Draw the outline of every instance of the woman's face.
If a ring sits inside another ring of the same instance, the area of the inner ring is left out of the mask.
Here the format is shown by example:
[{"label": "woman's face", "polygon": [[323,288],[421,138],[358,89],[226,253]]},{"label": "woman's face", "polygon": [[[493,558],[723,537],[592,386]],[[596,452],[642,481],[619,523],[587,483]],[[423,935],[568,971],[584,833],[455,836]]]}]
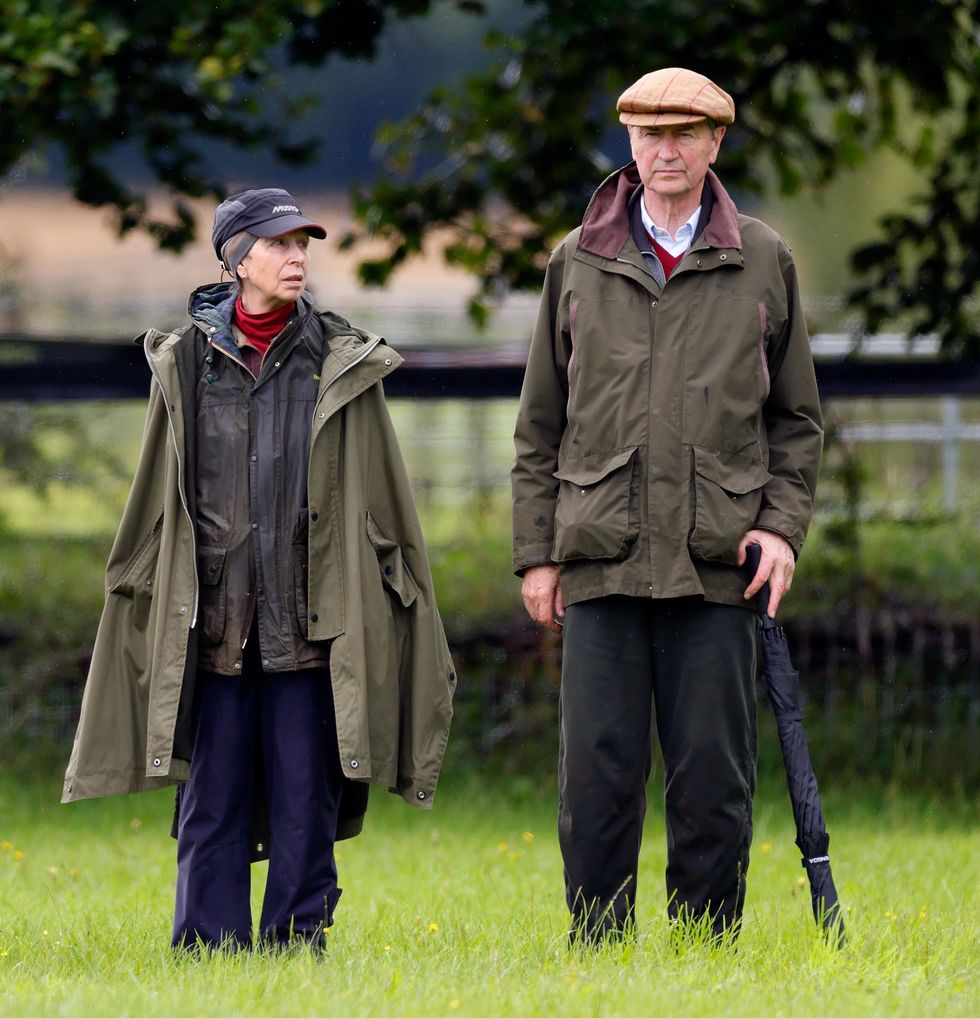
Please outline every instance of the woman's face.
[{"label": "woman's face", "polygon": [[296,230],[278,237],[258,239],[238,266],[242,305],[247,313],[256,314],[270,311],[296,301],[304,290],[309,264],[309,235],[303,230]]}]

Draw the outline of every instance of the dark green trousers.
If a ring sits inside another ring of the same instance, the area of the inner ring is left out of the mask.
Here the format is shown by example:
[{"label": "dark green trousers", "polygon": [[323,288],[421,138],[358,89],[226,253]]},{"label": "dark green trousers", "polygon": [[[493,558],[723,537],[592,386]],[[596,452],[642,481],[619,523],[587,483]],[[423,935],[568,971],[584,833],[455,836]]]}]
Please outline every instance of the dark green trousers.
[{"label": "dark green trousers", "polygon": [[743,907],[752,828],[751,812],[757,750],[755,686],[756,668],[756,620],[754,611],[687,598],[659,600],[612,596],[569,605],[564,623],[559,774],[559,834],[573,934],[591,939],[629,927],[635,920],[637,869],[651,760],[653,716],[664,760],[668,911],[673,918],[699,919],[707,914],[716,933],[738,925]]}]

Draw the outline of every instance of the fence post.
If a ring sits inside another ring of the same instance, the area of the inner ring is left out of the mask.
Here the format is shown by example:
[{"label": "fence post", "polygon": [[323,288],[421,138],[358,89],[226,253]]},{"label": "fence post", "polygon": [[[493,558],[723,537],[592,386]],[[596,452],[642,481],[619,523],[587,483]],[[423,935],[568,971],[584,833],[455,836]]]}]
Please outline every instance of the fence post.
[{"label": "fence post", "polygon": [[943,422],[943,462],[944,508],[949,512],[956,512],[958,499],[959,450],[961,415],[961,397],[951,395],[942,396]]}]

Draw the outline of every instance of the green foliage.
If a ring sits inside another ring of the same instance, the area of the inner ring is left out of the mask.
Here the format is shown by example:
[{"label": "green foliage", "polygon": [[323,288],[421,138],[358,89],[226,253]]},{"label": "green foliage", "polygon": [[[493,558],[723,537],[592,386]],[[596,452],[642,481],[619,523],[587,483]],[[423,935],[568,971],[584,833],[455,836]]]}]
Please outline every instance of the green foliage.
[{"label": "green foliage", "polygon": [[[290,66],[317,66],[332,54],[370,58],[387,19],[420,16],[436,5],[429,0],[278,0],[245,6],[225,0],[185,0],[135,4],[126,0],[2,0],[0,7],[0,176],[38,146],[47,145],[61,152],[75,197],[88,205],[113,207],[120,235],[135,229],[148,230],[162,247],[179,251],[194,235],[194,220],[183,197],[224,197],[223,179],[201,152],[213,143],[248,148],[269,147],[286,163],[308,162],[316,148],[312,138],[292,138],[288,123],[307,97],[279,90],[281,70]],[[111,165],[111,154],[123,145],[138,148],[157,183],[164,185],[170,197],[169,217],[159,217],[150,210],[146,196],[121,179]],[[473,0],[454,0],[461,10],[481,9]]]},{"label": "green foliage", "polygon": [[705,71],[732,93],[738,113],[724,145],[721,164],[724,181],[734,191],[762,191],[774,178],[782,195],[823,185],[843,169],[858,166],[875,147],[888,146],[931,172],[930,189],[918,205],[882,223],[882,241],[855,254],[854,267],[862,276],[850,297],[870,331],[898,313],[910,330],[936,330],[950,353],[977,355],[977,318],[970,305],[978,284],[976,238],[980,187],[974,149],[980,130],[974,0],[943,0],[923,6],[914,0],[899,0],[883,15],[880,3],[819,0],[789,6],[779,0],[651,0],[624,5],[620,0],[528,0],[534,16],[521,37],[486,36],[497,62],[455,91],[435,90],[415,115],[379,135],[387,156],[387,174],[372,185],[353,188],[358,227],[347,238],[348,246],[368,237],[387,246],[386,257],[363,268],[363,281],[382,284],[396,267],[418,252],[431,231],[450,231],[446,260],[473,273],[481,287],[475,313],[506,291],[538,288],[549,249],[579,221],[590,192],[612,167],[602,149],[617,126],[615,97],[643,71],[683,62]]},{"label": "green foliage", "polygon": [[[200,959],[177,958],[168,949],[173,905],[174,845],[168,835],[172,797],[168,792],[57,806],[57,781],[16,782],[0,775],[0,1002],[8,1015],[68,1016],[170,1014],[186,1016],[288,1014],[327,1009],[353,1015],[580,1016],[670,1013],[688,1016],[827,1015],[969,1015],[977,1007],[978,925],[975,889],[980,878],[974,801],[864,793],[858,788],[825,795],[835,874],[847,914],[848,946],[841,952],[828,947],[813,928],[784,788],[766,788],[757,797],[746,919],[738,950],[712,948],[697,937],[674,938],[664,917],[662,808],[653,786],[640,864],[639,940],[592,951],[568,950],[552,780],[531,788],[448,776],[432,812],[411,809],[384,792],[373,794],[363,835],[337,847],[344,895],[322,959],[302,949],[280,957],[254,952]],[[266,866],[253,866],[256,914]]]},{"label": "green foliage", "polygon": [[[87,428],[80,426],[80,422],[58,406],[35,407],[28,404],[5,404],[0,407],[0,480],[6,487],[22,483],[43,496],[55,481],[77,485],[95,485],[124,476],[128,472],[124,460],[106,443],[93,443]],[[0,524],[4,518],[0,509]]]}]

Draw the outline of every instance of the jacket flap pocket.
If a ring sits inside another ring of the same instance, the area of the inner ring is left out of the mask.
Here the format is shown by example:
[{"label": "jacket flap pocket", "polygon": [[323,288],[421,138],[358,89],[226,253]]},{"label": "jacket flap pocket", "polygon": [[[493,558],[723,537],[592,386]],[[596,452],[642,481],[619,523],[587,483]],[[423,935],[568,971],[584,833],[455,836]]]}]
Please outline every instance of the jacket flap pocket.
[{"label": "jacket flap pocket", "polygon": [[631,447],[610,456],[608,453],[594,453],[579,457],[569,458],[560,464],[554,475],[558,479],[567,481],[573,484],[586,487],[597,483],[614,471],[626,464],[636,452],[636,447]]},{"label": "jacket flap pocket", "polygon": [[214,585],[218,583],[221,577],[226,556],[226,549],[213,547],[199,547],[198,551],[199,573],[201,582],[208,585]]},{"label": "jacket flap pocket", "polygon": [[694,459],[695,469],[698,474],[717,484],[725,490],[737,494],[742,494],[758,489],[768,482],[772,476],[761,461],[753,457],[738,453],[709,450],[694,446]]},{"label": "jacket flap pocket", "polygon": [[135,550],[120,568],[116,569],[111,568],[107,571],[106,588],[108,592],[129,597],[133,597],[135,589],[152,585],[160,543],[163,520],[162,512],[150,530]]},{"label": "jacket flap pocket", "polygon": [[407,608],[413,604],[419,595],[420,589],[404,560],[401,547],[383,532],[368,511],[366,519],[367,534],[375,550],[384,583],[397,595],[402,605]]}]

